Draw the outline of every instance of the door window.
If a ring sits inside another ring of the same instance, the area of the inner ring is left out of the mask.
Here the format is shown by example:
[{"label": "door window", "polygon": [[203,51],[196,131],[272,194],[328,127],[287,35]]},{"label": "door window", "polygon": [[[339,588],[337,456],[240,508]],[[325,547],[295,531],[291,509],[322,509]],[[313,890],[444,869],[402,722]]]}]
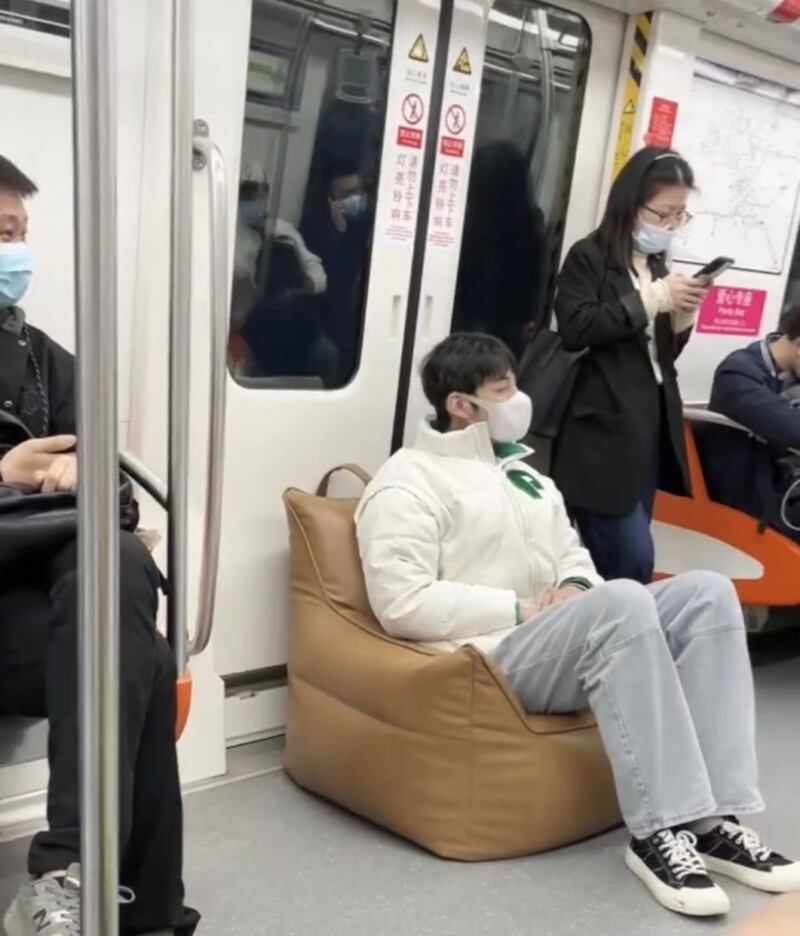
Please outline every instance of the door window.
[{"label": "door window", "polygon": [[453,331],[483,331],[499,336],[519,355],[531,327],[546,319],[558,266],[590,53],[590,33],[586,22],[577,15],[523,0],[497,0],[490,13],[486,53],[452,324]]},{"label": "door window", "polygon": [[800,308],[800,233],[799,231],[788,279],[787,286],[781,313],[781,322],[793,309]]},{"label": "door window", "polygon": [[394,5],[388,0],[371,0],[372,9],[313,11],[277,0],[255,0],[253,10],[233,276],[229,357],[233,375],[248,386],[334,388],[348,384],[358,368],[385,108],[389,50]]}]

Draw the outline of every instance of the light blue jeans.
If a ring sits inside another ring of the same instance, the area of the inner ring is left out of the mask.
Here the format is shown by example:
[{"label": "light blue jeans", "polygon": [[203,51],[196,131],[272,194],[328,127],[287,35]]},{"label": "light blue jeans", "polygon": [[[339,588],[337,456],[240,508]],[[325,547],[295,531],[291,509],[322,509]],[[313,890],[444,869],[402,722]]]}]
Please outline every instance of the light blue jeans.
[{"label": "light blue jeans", "polygon": [[731,582],[714,572],[691,572],[649,587],[625,579],[606,583],[569,602],[554,606],[514,629],[491,654],[530,713],[563,713],[590,707],[595,715],[613,771],[621,812],[632,835],[642,838],[669,827],[712,816],[751,814],[762,810],[755,744],[754,688],[742,612]]}]

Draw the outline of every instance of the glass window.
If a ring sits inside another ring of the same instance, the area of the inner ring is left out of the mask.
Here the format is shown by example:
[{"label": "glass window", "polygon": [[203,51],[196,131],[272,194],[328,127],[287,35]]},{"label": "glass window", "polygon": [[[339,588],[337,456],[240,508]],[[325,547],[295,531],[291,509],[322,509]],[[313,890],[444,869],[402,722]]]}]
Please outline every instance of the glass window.
[{"label": "glass window", "polygon": [[789,275],[782,311],[781,320],[785,318],[789,312],[796,308],[800,308],[800,231],[799,231]]},{"label": "glass window", "polygon": [[452,324],[452,330],[483,331],[499,336],[519,355],[531,327],[546,319],[559,260],[590,51],[589,27],[579,16],[526,0],[497,0],[491,11],[477,127]]},{"label": "glass window", "polygon": [[233,277],[229,356],[232,373],[247,386],[336,388],[350,381],[358,368],[384,115],[393,4],[390,0],[370,0],[351,12],[340,7],[319,12],[277,0],[255,0],[253,11]]}]

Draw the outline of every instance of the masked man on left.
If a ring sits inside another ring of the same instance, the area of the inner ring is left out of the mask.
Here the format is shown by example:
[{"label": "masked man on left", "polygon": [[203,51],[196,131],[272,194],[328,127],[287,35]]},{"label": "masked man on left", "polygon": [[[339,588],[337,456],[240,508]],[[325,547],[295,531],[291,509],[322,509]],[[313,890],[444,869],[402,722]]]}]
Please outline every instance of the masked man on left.
[{"label": "masked man on left", "polygon": [[[0,573],[0,713],[49,718],[49,780],[47,811],[48,829],[34,836],[28,858],[29,879],[21,887],[4,919],[7,936],[72,936],[80,933],[80,837],[78,742],[78,643],[77,542],[73,540],[6,563]],[[182,805],[174,736],[176,667],[171,649],[155,630],[160,576],[147,550],[129,529],[120,533],[120,755],[121,933],[191,936],[200,916],[184,907],[182,876]],[[28,218],[24,202],[38,191],[34,183],[11,162],[0,155],[0,492],[76,492],[79,466],[76,458],[74,359],[43,332],[27,324],[20,304],[30,281],[34,266],[27,240]]]}]

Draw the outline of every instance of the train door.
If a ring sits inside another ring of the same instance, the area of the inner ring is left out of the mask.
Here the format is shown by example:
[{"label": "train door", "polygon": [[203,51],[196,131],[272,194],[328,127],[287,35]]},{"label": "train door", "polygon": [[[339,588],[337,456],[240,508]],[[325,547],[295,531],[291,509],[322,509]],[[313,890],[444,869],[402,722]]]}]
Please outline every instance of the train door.
[{"label": "train door", "polygon": [[[197,3],[196,114],[207,123],[228,164],[229,189],[236,203],[232,268],[224,512],[213,666],[227,683],[227,738],[251,737],[282,725],[280,694],[268,688],[280,682],[285,661],[288,614],[288,549],[281,495],[289,485],[313,490],[325,471],[339,463],[356,462],[373,472],[389,454],[422,181],[440,17],[438,6],[425,0],[362,0],[334,5],[306,0],[229,0],[222,20],[217,0]],[[195,263],[195,282],[207,274]]]},{"label": "train door", "polygon": [[[584,2],[565,2],[556,6],[523,0],[498,0],[484,10],[464,0],[456,0],[449,46],[433,198],[427,219],[425,260],[415,331],[406,347],[408,398],[400,397],[395,415],[394,446],[410,441],[427,406],[414,376],[425,353],[451,330],[483,331],[498,335],[519,355],[529,329],[548,318],[562,249],[589,232],[596,224],[626,18],[622,14]],[[591,100],[591,108],[583,109],[584,98]]]}]

